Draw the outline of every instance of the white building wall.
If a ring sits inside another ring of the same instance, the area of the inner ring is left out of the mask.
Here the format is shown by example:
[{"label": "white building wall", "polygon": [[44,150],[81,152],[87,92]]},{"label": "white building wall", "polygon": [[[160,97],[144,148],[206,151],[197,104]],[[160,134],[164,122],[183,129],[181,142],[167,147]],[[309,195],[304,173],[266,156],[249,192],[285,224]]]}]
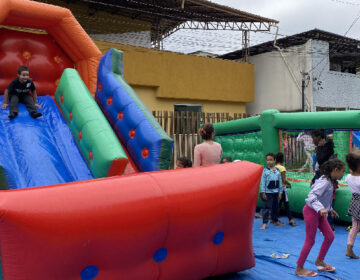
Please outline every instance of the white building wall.
[{"label": "white building wall", "polygon": [[329,45],[327,42],[312,40],[313,63],[314,67],[313,74],[313,96],[314,94],[313,108],[314,112],[317,106],[323,107],[346,108],[360,109],[360,75],[338,72],[334,71],[330,71],[329,54]]},{"label": "white building wall", "polygon": [[[287,63],[287,65],[278,51],[266,53],[250,57],[250,63],[254,63],[255,79],[255,102],[251,103],[247,103],[246,108],[248,114],[259,114],[263,111],[269,109],[277,109],[280,111],[296,111],[302,109],[301,86],[302,76],[300,71],[306,71],[312,68],[311,45],[311,41],[308,41],[306,44],[288,48],[283,50],[283,54]],[[308,86],[305,91],[309,106],[312,107],[312,86]]]}]

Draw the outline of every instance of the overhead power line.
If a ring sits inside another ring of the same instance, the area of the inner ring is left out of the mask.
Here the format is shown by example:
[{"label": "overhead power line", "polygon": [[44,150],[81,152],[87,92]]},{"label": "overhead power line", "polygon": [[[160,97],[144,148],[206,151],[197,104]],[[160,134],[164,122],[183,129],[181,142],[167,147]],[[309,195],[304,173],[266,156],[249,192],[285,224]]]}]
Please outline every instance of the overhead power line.
[{"label": "overhead power line", "polygon": [[330,0],[330,1],[339,3],[349,5],[356,6],[360,6],[360,3],[358,2],[354,2],[339,0]]}]

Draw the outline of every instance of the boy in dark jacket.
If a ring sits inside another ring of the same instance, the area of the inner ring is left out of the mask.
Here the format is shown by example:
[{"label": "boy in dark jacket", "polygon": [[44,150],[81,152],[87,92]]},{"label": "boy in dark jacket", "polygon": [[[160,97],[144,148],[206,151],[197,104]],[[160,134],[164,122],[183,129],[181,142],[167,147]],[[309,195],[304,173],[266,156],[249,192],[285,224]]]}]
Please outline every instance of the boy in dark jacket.
[{"label": "boy in dark jacket", "polygon": [[[333,141],[329,137],[326,141],[324,130],[322,129],[320,130],[313,130],[311,133],[312,138],[316,148],[315,153],[316,151],[316,163],[315,168],[316,172],[311,184],[311,185],[314,184],[315,180],[319,179],[321,177],[320,170],[322,165],[327,161],[335,156],[334,153],[334,145]],[[334,231],[334,219],[330,213],[329,213],[328,217],[328,221],[333,231]],[[333,192],[333,196],[332,205],[335,198],[335,192],[338,187],[337,185],[334,185]]]},{"label": "boy in dark jacket", "polygon": [[[33,82],[29,78],[29,70],[27,66],[18,66],[18,78],[14,79],[5,90],[4,95],[4,101],[1,109],[6,109],[8,106],[8,102],[10,102],[9,118],[14,119],[18,114],[18,102],[24,103],[30,114],[32,118],[37,118],[43,115],[41,113],[37,112],[36,108],[42,108],[37,102],[37,95],[35,86]],[[32,92],[32,95],[29,93]]]},{"label": "boy in dark jacket", "polygon": [[313,130],[311,133],[312,138],[316,148],[315,153],[316,151],[316,163],[315,168],[316,172],[314,178],[312,179],[312,183],[313,183],[321,176],[320,173],[321,166],[327,161],[333,157],[334,155],[334,144],[332,140],[330,139],[326,140],[324,131],[323,129],[321,130]]}]

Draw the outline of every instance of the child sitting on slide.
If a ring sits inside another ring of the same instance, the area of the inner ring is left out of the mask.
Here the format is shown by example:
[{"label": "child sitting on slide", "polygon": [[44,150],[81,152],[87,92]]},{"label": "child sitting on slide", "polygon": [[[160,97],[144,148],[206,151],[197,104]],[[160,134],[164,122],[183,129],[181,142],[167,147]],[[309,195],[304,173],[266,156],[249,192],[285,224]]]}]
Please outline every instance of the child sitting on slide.
[{"label": "child sitting on slide", "polygon": [[[18,66],[18,78],[14,79],[5,90],[4,95],[4,99],[2,109],[6,109],[8,107],[8,103],[10,100],[10,106],[9,119],[14,119],[18,114],[18,102],[24,103],[32,118],[37,118],[43,115],[41,113],[37,112],[36,108],[42,108],[37,102],[37,95],[35,86],[33,82],[29,78],[29,71],[28,67],[24,66]],[[32,96],[30,93],[31,90]]]}]

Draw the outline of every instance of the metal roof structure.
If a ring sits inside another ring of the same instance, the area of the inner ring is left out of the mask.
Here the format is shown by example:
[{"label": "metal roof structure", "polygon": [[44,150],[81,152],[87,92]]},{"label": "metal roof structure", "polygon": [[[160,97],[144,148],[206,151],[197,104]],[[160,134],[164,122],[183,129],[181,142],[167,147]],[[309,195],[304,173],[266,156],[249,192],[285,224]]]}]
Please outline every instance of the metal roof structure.
[{"label": "metal roof structure", "polygon": [[[88,6],[89,10],[89,20],[98,11],[104,11],[109,13],[145,22],[151,24],[151,40],[157,48],[161,48],[163,39],[181,29],[221,30],[243,31],[243,45],[246,49],[249,39],[248,32],[253,31],[257,32],[262,31],[269,31],[271,27],[276,25],[279,21],[272,19],[263,17],[226,6],[217,4],[206,0],[72,0],[70,4],[81,3]],[[60,1],[64,1],[64,8],[69,1],[63,0],[36,0],[36,1],[55,4]],[[86,32],[92,33],[90,29]]]},{"label": "metal roof structure", "polygon": [[271,25],[276,25],[278,21],[256,15],[218,4],[205,0],[99,0],[76,0],[72,2],[82,2],[88,5],[95,10],[102,10],[139,20],[151,23],[152,27],[157,29],[160,24],[160,31],[163,36],[170,34],[173,29],[179,29],[183,28],[188,29],[226,30],[233,30],[262,31],[269,30]]},{"label": "metal roof structure", "polygon": [[[353,57],[355,56],[360,57],[360,41],[358,40],[336,34],[329,32],[317,29],[312,30],[279,39],[276,40],[276,45],[283,49],[294,46],[305,44],[309,39],[325,41],[329,43],[330,55],[334,57]],[[249,48],[249,52],[250,56],[252,56],[264,53],[273,51],[277,51],[274,45],[274,41],[269,41],[264,43],[253,46]],[[219,58],[234,60],[242,59],[243,54],[243,50],[238,50],[236,51],[219,56]]]}]

